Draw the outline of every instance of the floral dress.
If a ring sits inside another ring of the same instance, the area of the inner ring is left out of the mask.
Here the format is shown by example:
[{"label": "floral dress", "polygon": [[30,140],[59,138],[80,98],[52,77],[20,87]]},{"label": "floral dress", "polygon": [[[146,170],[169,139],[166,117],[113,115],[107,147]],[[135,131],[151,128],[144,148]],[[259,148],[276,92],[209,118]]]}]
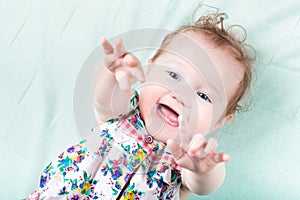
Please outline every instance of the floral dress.
[{"label": "floral dress", "polygon": [[[148,135],[145,129],[138,107],[138,96],[135,91],[135,95],[131,100],[131,104],[134,108],[126,115],[120,115],[119,118],[111,120],[92,129],[92,133],[90,137],[69,148],[48,165],[44,170],[40,180],[39,199],[67,199],[71,200],[84,199],[102,199],[106,200],[111,199],[133,200],[144,199],[179,199],[179,194],[181,182],[181,172],[180,168],[175,162],[173,157],[166,149],[165,144],[155,140],[152,136]],[[96,144],[96,148],[91,147]]]}]

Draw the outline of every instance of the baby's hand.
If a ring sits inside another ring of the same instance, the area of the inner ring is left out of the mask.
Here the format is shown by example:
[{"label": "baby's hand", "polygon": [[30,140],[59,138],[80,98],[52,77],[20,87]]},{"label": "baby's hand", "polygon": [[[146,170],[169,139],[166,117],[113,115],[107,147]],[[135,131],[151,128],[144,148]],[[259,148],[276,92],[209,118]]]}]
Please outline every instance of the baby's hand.
[{"label": "baby's hand", "polygon": [[182,167],[194,172],[198,174],[204,174],[209,172],[219,163],[224,162],[228,162],[230,159],[230,155],[223,153],[216,153],[215,151],[218,145],[217,139],[211,138],[206,142],[204,136],[200,134],[195,134],[190,144],[186,144],[182,142],[184,137],[188,135],[189,127],[186,119],[181,118],[180,123],[180,131],[178,135],[175,139],[169,139],[167,143],[169,149],[174,157],[177,164]]},{"label": "baby's hand", "polygon": [[145,76],[140,63],[138,59],[136,57],[129,53],[127,53],[123,45],[123,43],[121,39],[117,40],[116,45],[115,43],[115,48],[108,42],[106,38],[102,38],[101,41],[103,47],[104,53],[104,60],[105,64],[109,70],[113,72],[121,90],[125,91],[131,88],[129,86],[137,80],[141,82],[144,82]]}]

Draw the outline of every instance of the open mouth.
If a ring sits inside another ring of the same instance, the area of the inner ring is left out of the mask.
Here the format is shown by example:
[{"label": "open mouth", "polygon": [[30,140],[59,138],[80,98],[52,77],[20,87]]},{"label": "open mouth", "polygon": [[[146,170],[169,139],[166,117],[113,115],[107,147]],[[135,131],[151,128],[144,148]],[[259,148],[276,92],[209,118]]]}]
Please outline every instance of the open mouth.
[{"label": "open mouth", "polygon": [[159,104],[157,110],[158,115],[168,124],[173,127],[177,127],[179,126],[178,119],[179,114],[171,108],[168,106],[163,104]]}]

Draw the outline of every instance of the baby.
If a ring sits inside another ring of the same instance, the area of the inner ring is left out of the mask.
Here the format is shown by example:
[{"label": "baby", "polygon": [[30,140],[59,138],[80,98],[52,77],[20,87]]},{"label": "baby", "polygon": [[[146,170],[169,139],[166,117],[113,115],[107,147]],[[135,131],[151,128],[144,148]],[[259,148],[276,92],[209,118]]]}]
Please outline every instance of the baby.
[{"label": "baby", "polygon": [[[160,48],[148,63],[148,68],[145,75],[138,59],[126,51],[121,40],[117,41],[114,48],[104,37],[102,41],[105,64],[107,68],[99,80],[94,95],[95,107],[100,125],[94,128],[92,136],[69,148],[45,168],[40,181],[40,188],[36,193],[40,199],[186,199],[191,192],[203,195],[212,193],[222,185],[225,177],[225,163],[231,159],[228,154],[216,152],[217,140],[212,138],[206,141],[204,136],[212,132],[233,118],[235,112],[239,107],[238,103],[250,86],[251,76],[251,58],[244,48],[242,43],[229,34],[223,27],[223,14],[218,13],[200,17],[195,23],[185,26],[166,36]],[[130,90],[131,84],[137,80],[142,83],[139,92]],[[98,147],[89,148],[94,145]]]}]

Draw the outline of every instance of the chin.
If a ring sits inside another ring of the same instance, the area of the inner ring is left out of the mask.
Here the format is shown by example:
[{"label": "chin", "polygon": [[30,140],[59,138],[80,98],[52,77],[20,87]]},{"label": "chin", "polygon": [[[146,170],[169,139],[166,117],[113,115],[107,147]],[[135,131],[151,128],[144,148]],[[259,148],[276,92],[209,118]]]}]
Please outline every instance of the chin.
[{"label": "chin", "polygon": [[176,132],[175,134],[170,136],[163,133],[161,134],[160,134],[153,136],[155,140],[156,140],[163,143],[167,144],[167,142],[168,140],[176,137]]},{"label": "chin", "polygon": [[177,126],[172,126],[168,124],[164,123],[166,124],[158,131],[157,130],[155,134],[152,134],[154,138],[158,141],[165,143],[167,143],[168,140],[171,139],[175,138],[177,136],[179,129],[179,127]]}]

